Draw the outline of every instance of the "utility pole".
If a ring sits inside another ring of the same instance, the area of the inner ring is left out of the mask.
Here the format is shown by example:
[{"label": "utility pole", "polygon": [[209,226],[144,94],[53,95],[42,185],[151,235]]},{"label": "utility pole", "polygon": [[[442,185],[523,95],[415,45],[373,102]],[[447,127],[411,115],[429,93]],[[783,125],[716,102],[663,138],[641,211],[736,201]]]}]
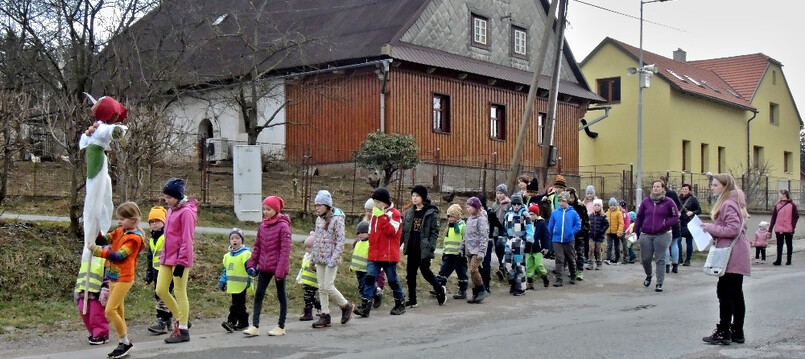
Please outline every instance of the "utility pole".
[{"label": "utility pole", "polygon": [[551,77],[551,85],[549,95],[549,100],[545,131],[545,135],[549,136],[549,141],[543,141],[543,145],[541,159],[543,169],[540,174],[540,180],[546,188],[547,184],[548,171],[551,166],[552,156],[552,151],[555,151],[554,142],[554,131],[558,102],[558,94],[559,80],[561,72],[562,56],[564,45],[564,33],[566,26],[567,4],[567,0],[563,0],[559,8],[559,25],[557,35],[557,39],[553,69]]},{"label": "utility pole", "polygon": [[[547,49],[555,20],[555,14],[558,3],[568,1],[566,0],[553,0],[550,5],[546,16],[545,26],[543,31],[539,49],[536,53],[537,57],[534,64],[533,75],[528,94],[527,100],[513,154],[507,183],[512,193],[516,186],[517,178],[519,174],[520,165],[525,136],[528,129],[538,88],[538,80],[543,68],[547,53]],[[539,12],[542,7],[540,0],[535,0],[536,6]]]}]

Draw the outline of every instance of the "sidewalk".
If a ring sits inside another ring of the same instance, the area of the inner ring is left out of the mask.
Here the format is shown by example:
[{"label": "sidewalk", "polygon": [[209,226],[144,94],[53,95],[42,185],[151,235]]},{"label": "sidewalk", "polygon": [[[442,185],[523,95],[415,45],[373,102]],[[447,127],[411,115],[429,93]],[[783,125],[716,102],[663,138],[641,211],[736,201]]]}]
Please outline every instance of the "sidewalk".
[{"label": "sidewalk", "polygon": [[[3,213],[0,218],[25,221],[65,222],[70,222],[69,217],[55,216],[7,213]],[[196,233],[203,234],[215,234],[228,235],[232,228],[202,227],[196,226]],[[293,234],[292,240],[296,242],[303,242],[307,236],[299,234]],[[253,230],[244,230],[244,234],[248,236],[257,236],[257,231]],[[149,224],[146,222],[140,222],[140,228],[148,228]]]}]

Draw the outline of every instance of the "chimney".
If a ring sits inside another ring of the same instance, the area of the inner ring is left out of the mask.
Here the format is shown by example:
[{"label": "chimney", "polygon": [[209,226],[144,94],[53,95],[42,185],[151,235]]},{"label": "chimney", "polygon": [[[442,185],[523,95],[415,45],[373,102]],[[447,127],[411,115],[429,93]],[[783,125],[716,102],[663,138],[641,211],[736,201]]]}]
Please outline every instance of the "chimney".
[{"label": "chimney", "polygon": [[679,48],[673,52],[673,60],[685,63],[686,61],[686,52],[680,48]]}]

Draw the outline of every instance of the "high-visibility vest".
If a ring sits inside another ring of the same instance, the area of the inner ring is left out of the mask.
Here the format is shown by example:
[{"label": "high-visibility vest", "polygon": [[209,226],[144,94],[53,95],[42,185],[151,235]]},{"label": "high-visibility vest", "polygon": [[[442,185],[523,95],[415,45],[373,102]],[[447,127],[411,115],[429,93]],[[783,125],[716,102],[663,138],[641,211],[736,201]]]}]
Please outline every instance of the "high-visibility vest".
[{"label": "high-visibility vest", "polygon": [[233,256],[232,253],[227,253],[223,259],[223,264],[226,271],[226,279],[227,293],[241,293],[246,289],[249,283],[249,277],[245,267],[245,264],[251,256],[251,252],[248,250],[244,250]]},{"label": "high-visibility vest", "polygon": [[103,282],[106,259],[100,257],[92,256],[91,259],[89,269],[88,269],[86,261],[82,261],[76,283],[75,292],[83,292],[85,288],[86,279],[89,275],[89,286],[88,291],[90,292],[99,293]]},{"label": "high-visibility vest", "polygon": [[459,233],[456,233],[455,228],[448,227],[447,235],[444,239],[443,244],[443,254],[448,255],[455,255],[459,254],[460,245],[465,231],[465,224],[463,220],[460,220],[453,224],[459,228]]},{"label": "high-visibility vest", "polygon": [[307,259],[303,259],[301,271],[301,280],[302,284],[303,284],[318,288],[317,277],[317,273],[313,272],[311,268],[312,264],[310,258],[305,258]]},{"label": "high-visibility vest", "polygon": [[361,272],[367,272],[367,261],[369,249],[369,240],[359,240],[354,246],[352,255],[351,260],[350,268],[354,271]]},{"label": "high-visibility vest", "polygon": [[152,265],[154,269],[159,270],[161,265],[160,258],[163,252],[165,239],[164,234],[159,237],[155,244],[152,239],[148,241],[151,253],[153,257],[152,260]]}]

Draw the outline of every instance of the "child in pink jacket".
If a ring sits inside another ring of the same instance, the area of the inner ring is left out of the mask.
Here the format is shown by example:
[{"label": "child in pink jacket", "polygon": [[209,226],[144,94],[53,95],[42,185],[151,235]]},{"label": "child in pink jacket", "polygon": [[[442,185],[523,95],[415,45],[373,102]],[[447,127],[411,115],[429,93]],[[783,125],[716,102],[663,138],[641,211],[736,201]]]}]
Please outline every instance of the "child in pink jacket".
[{"label": "child in pink jacket", "polygon": [[766,249],[768,242],[771,237],[771,233],[769,230],[769,223],[764,221],[760,221],[758,229],[755,234],[754,239],[751,244],[751,246],[756,248],[755,261],[756,264],[765,264],[766,258]]}]

